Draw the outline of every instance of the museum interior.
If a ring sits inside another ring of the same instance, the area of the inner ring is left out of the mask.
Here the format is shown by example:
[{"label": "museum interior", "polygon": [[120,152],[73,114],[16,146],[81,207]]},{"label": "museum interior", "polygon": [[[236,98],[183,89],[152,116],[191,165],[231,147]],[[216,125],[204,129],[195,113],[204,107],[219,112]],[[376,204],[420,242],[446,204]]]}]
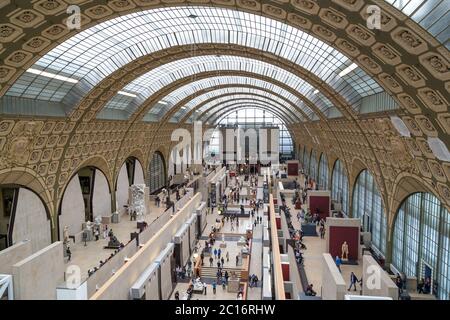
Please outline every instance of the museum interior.
[{"label": "museum interior", "polygon": [[26,1],[0,0],[0,300],[450,300],[450,0],[44,0]]}]

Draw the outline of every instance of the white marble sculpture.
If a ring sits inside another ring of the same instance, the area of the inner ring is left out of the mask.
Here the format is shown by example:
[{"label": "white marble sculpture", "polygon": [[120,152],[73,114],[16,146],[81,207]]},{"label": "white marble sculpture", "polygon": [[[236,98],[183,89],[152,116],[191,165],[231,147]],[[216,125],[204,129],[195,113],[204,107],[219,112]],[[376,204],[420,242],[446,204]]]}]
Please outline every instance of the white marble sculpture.
[{"label": "white marble sculpture", "polygon": [[146,214],[145,199],[145,184],[136,184],[138,185],[133,185],[130,187],[131,191],[130,207],[131,207],[133,211],[136,211],[136,221],[141,223],[144,219],[144,215]]}]

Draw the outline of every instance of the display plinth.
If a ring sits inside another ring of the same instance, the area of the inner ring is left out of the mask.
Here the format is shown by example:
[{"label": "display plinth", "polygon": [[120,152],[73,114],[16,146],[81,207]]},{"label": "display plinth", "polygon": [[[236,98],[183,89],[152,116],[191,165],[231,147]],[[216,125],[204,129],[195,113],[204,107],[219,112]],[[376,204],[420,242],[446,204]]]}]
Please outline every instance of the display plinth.
[{"label": "display plinth", "polygon": [[228,287],[227,291],[231,293],[238,293],[239,291],[240,283],[239,279],[229,279],[228,282]]}]

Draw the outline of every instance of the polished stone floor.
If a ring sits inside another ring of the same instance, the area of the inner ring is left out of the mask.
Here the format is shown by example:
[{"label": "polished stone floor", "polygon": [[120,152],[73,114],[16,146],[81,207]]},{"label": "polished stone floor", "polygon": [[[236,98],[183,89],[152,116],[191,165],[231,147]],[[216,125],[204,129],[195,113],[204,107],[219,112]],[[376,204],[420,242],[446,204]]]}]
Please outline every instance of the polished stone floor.
[{"label": "polished stone floor", "polygon": [[[323,259],[322,255],[326,252],[326,244],[325,239],[321,239],[320,236],[315,237],[305,236],[303,242],[308,249],[303,251],[305,271],[309,283],[313,285],[318,296],[321,296]],[[363,271],[362,260],[358,260],[358,265],[341,265],[342,274],[348,288],[350,285],[350,275],[353,271],[359,280],[360,279]],[[292,216],[292,221],[294,228],[298,230],[300,227],[301,223],[297,218],[297,214],[298,210],[295,210],[294,206],[292,203],[292,198],[286,196],[286,202],[290,209]],[[361,286],[357,283],[357,292],[352,291],[348,294],[360,295]],[[304,175],[299,175],[299,182],[302,186],[304,183]],[[317,226],[317,233],[319,236],[319,229]]]},{"label": "polished stone floor", "polygon": [[[261,300],[262,294],[261,288],[262,278],[262,234],[263,224],[253,224],[257,216],[255,213],[254,218],[239,218],[239,227],[234,222],[234,231],[231,227],[231,221],[226,221],[218,234],[215,246],[217,250],[222,242],[222,233],[226,235],[226,239],[237,239],[245,234],[248,226],[252,227],[253,235],[249,275],[253,274],[257,275],[260,281],[258,287],[248,288],[247,295],[247,300]],[[202,279],[202,281],[207,283],[207,295],[194,293],[191,300],[236,300],[238,294],[234,293],[230,293],[225,289],[218,285],[216,290],[216,294],[213,293],[212,284],[213,279]],[[226,240],[227,247],[221,251],[223,256],[227,251],[230,257],[229,262],[225,261],[224,268],[236,268],[236,255],[240,252],[241,247],[237,245],[237,241],[233,240]],[[200,252],[204,245],[204,240],[208,235],[217,218],[220,217],[215,209],[213,214],[207,214],[207,225],[199,242]],[[189,284],[184,282],[177,283],[170,299],[174,299],[175,293],[177,290],[182,298],[187,289]],[[262,186],[263,177],[258,177],[258,185]],[[235,178],[229,180],[229,185],[235,185]],[[209,258],[204,259],[205,266],[209,266]],[[214,259],[213,266],[216,267],[218,259]],[[261,208],[258,213],[262,216],[263,211]]]}]

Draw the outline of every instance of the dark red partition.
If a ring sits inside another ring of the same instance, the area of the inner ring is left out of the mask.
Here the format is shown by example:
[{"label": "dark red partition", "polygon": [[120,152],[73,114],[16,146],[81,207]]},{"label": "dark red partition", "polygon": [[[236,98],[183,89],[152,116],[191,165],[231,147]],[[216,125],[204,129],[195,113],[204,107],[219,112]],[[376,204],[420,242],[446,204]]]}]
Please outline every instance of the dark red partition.
[{"label": "dark red partition", "polygon": [[330,226],[329,235],[329,252],[333,258],[333,259],[337,256],[341,257],[342,253],[342,244],[346,241],[348,245],[349,251],[349,260],[358,260],[359,234],[359,227]]},{"label": "dark red partition", "polygon": [[321,218],[326,219],[326,217],[330,216],[330,197],[328,196],[318,196],[310,195],[309,200],[309,207],[311,214],[315,214],[317,209],[319,210],[319,214]]},{"label": "dark red partition", "polygon": [[296,176],[298,175],[299,167],[298,163],[289,163],[288,161],[287,165],[287,169],[288,175]]}]

